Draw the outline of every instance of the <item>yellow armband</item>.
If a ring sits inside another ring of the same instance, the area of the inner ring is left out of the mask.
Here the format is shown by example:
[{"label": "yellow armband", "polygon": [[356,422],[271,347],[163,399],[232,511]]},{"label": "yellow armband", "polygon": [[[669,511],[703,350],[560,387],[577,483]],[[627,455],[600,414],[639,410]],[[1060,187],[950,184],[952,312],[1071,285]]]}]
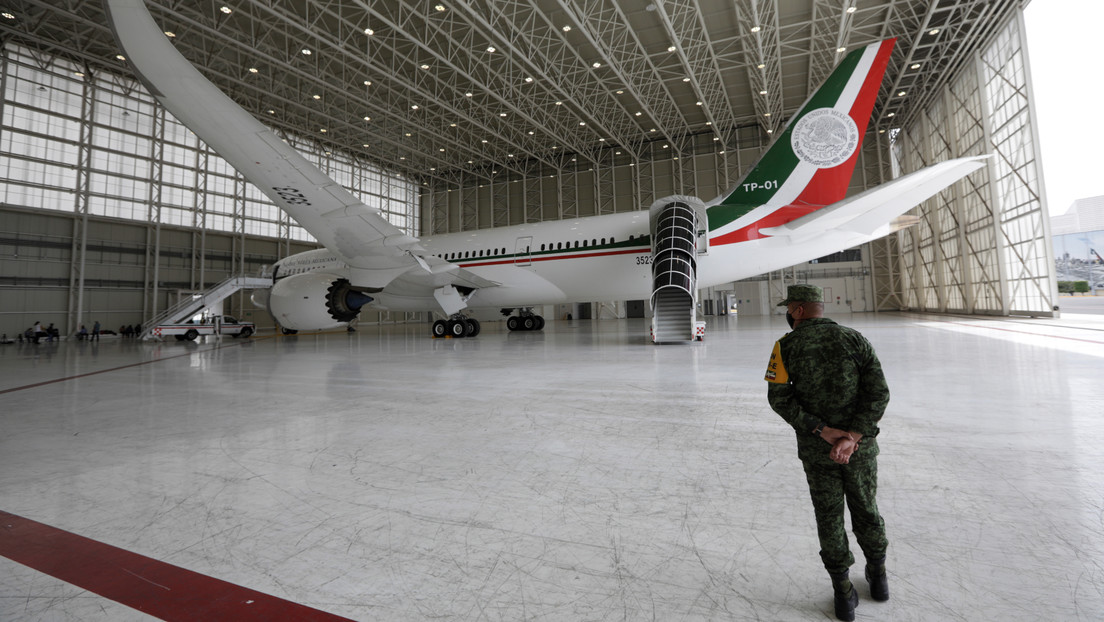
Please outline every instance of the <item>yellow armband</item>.
[{"label": "yellow armband", "polygon": [[783,362],[780,349],[780,344],[776,342],[769,361],[765,376],[765,381],[774,383],[783,384],[788,384],[788,373]]}]

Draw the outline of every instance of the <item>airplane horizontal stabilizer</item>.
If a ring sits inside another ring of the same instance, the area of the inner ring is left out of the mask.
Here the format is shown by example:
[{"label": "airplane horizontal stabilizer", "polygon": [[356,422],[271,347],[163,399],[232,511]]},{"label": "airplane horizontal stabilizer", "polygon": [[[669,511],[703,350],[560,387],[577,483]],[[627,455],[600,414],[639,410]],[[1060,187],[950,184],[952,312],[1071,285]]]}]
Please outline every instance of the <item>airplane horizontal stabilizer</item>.
[{"label": "airplane horizontal stabilizer", "polygon": [[830,231],[841,231],[870,236],[905,212],[926,200],[960,179],[984,166],[989,155],[960,158],[938,163],[881,185],[811,213],[781,226],[761,229],[760,233],[775,237],[784,236],[799,241],[821,235]]}]

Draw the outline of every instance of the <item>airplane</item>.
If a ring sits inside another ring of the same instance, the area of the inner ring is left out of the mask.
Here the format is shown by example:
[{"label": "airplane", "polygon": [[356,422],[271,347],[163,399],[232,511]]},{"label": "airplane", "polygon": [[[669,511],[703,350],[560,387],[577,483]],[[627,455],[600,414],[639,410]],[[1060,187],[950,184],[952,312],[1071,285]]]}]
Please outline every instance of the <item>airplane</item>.
[{"label": "airplane", "polygon": [[674,300],[677,317],[693,317],[697,289],[721,285],[807,261],[876,239],[910,223],[897,217],[986,163],[987,155],[961,158],[938,163],[849,197],[845,196],[895,40],[889,39],[850,51],[801,107],[758,160],[731,190],[709,201],[680,195],[660,199],[646,210],[476,230],[417,238],[403,232],[329,177],[203,77],[175,48],[151,17],[142,0],[105,0],[111,28],[133,71],[154,98],[320,242],[325,248],[292,255],[273,264],[271,291],[254,293],[254,302],[268,309],[284,332],[338,328],[356,319],[363,308],[436,312],[447,318],[432,323],[432,336],[475,337],[481,325],[469,315],[476,309],[502,309],[510,330],[540,330],[545,320],[531,311],[538,305],[599,300],[651,300],[655,315]]}]

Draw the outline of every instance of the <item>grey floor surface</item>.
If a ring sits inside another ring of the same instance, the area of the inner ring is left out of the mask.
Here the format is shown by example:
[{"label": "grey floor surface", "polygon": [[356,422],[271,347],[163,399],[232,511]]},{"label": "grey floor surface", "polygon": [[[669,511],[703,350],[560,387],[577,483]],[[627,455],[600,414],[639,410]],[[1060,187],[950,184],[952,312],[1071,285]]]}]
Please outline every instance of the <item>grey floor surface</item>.
[{"label": "grey floor surface", "polygon": [[[491,322],[475,340],[431,340],[426,325],[363,327],[357,332],[188,343],[119,340],[0,346],[0,509],[208,575],[357,620],[833,620],[830,586],[819,560],[810,502],[790,428],[767,406],[763,373],[773,342],[787,330],[782,318],[711,318],[704,343],[653,346],[643,320],[551,322],[542,333],[511,333]],[[1104,620],[1104,316],[1067,314],[1060,320],[993,319],[890,313],[833,316],[863,332],[878,349],[893,396],[882,425],[879,500],[889,533],[890,602],[871,601],[858,563],[859,620]],[[147,620],[141,613],[0,557],[0,620]]]}]

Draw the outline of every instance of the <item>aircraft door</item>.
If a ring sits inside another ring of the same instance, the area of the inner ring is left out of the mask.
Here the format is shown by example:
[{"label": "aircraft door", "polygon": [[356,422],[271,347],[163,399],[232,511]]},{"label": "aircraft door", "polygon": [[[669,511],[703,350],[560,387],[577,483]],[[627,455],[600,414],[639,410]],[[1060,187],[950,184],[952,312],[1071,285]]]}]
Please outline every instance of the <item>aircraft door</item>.
[{"label": "aircraft door", "polygon": [[531,265],[531,256],[532,236],[518,237],[516,241],[514,264],[518,266],[527,266]]}]

